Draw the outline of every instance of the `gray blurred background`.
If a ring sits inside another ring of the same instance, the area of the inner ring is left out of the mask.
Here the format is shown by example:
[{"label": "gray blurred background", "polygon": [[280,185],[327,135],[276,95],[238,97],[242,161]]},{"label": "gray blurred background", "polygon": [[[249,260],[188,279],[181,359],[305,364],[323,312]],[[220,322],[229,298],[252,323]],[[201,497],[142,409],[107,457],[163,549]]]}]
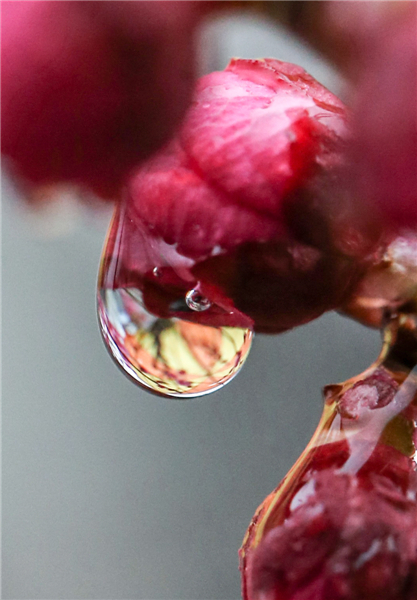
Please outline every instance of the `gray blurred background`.
[{"label": "gray blurred background", "polygon": [[[60,214],[38,217],[23,210],[10,183],[3,177],[3,555],[3,599],[67,599],[238,600],[240,592],[237,551],[255,508],[287,472],[312,435],[321,412],[321,389],[324,384],[346,379],[367,367],[379,351],[379,335],[332,313],[307,326],[277,337],[258,336],[242,373],[224,390],[200,400],[181,402],[152,397],[129,382],[112,363],[100,339],[95,311],[95,283],[108,215],[93,215],[67,202],[59,208]],[[268,56],[299,63],[333,91],[340,92],[341,82],[319,58],[274,26],[252,18],[236,16],[207,24],[202,36],[202,72],[224,67],[232,55],[250,58]]]}]

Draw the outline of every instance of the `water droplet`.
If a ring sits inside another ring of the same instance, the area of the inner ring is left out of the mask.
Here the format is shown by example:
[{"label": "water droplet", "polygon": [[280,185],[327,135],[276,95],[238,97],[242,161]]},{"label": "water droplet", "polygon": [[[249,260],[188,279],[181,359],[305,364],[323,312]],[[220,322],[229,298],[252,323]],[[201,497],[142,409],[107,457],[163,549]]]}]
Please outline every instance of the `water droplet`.
[{"label": "water droplet", "polygon": [[227,327],[214,327],[198,324],[175,318],[167,319],[157,317],[145,310],[141,302],[139,290],[130,288],[100,289],[98,295],[98,311],[102,334],[107,347],[119,366],[137,383],[158,394],[175,397],[196,397],[217,390],[226,384],[238,373],[248,354],[251,345],[252,331],[243,329]]},{"label": "water droplet", "polygon": [[[161,317],[151,313],[146,304],[146,295],[157,290],[152,297],[159,301],[164,277],[173,280],[175,273],[160,257],[162,269],[153,266],[157,262],[153,253],[158,244],[152,243],[146,254],[144,247],[148,243],[136,226],[134,236],[132,221],[123,217],[121,208],[110,228],[101,263],[97,296],[99,321],[104,342],[116,363],[135,383],[149,391],[163,396],[183,399],[201,396],[219,389],[231,380],[239,372],[249,353],[253,335],[252,330],[230,327],[216,327],[193,322],[192,318],[198,318],[196,313],[210,309],[211,303],[195,287],[181,297],[184,307],[191,310],[183,315],[191,321],[173,317]],[[176,304],[171,300],[168,307]],[[164,246],[158,246],[160,253]],[[155,269],[158,273],[156,281]]]},{"label": "water droplet", "polygon": [[156,277],[160,277],[161,275],[161,274],[158,268],[156,267],[154,267],[152,271],[152,272],[155,278]]},{"label": "water droplet", "polygon": [[187,292],[185,299],[187,305],[190,309],[194,311],[201,312],[205,311],[211,307],[211,303],[209,299],[202,295],[198,289],[195,288]]}]

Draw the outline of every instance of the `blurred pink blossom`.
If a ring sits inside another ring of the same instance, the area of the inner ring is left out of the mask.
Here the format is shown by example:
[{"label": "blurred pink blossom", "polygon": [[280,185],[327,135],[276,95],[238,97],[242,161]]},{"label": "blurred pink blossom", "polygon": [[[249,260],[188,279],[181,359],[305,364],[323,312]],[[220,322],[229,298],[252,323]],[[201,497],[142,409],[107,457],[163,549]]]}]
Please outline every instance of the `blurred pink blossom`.
[{"label": "blurred pink blossom", "polygon": [[357,205],[362,204],[372,211],[374,219],[382,219],[384,227],[396,233],[400,228],[415,228],[417,224],[417,3],[411,2],[327,2],[327,15],[333,28],[348,41],[347,46],[350,50],[348,65],[353,83],[352,90],[353,120],[351,145],[349,149],[351,168],[348,175],[350,192],[355,196]]},{"label": "blurred pink blossom", "polygon": [[194,67],[193,30],[205,2],[108,1],[104,2],[66,1],[55,2],[41,1],[2,1],[1,45],[2,53],[2,107],[1,111],[2,151],[13,171],[31,184],[53,184],[64,181],[88,187],[107,198],[115,195],[129,171],[163,144],[178,124],[190,101]]}]

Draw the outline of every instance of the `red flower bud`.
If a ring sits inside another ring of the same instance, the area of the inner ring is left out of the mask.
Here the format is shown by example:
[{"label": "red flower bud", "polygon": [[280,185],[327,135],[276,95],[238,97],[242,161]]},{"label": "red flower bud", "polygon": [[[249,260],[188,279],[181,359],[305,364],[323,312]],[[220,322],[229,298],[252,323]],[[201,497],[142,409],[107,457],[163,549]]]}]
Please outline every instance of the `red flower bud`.
[{"label": "red flower bud", "polygon": [[200,7],[198,2],[119,2],[49,1],[2,2],[2,78],[2,152],[9,160],[14,171],[36,185],[63,182],[86,185],[104,196],[113,196],[131,169],[162,145],[173,132],[189,103],[193,79],[193,58],[192,33]]},{"label": "red flower bud", "polygon": [[417,596],[417,388],[416,380],[417,318],[415,313],[404,312],[392,319],[386,330],[383,349],[377,361],[363,373],[343,383],[326,387],[323,416],[313,438],[300,458],[274,492],[261,504],[250,525],[240,552],[244,600],[414,600]]},{"label": "red flower bud", "polygon": [[417,4],[413,2],[328,2],[329,17],[345,38],[351,54],[348,62],[354,82],[352,103],[353,107],[352,141],[349,149],[352,166],[348,176],[351,193],[356,197],[356,210],[362,210],[365,205],[375,219],[379,215],[385,228],[397,232],[400,228],[417,228]]},{"label": "red flower bud", "polygon": [[270,531],[254,553],[250,566],[249,600],[365,600],[414,600],[417,593],[417,512],[415,498],[403,493],[392,481],[380,474],[375,474],[369,479],[359,478],[352,475],[338,473],[334,468],[314,474],[309,481],[310,496],[291,513],[285,524]]},{"label": "red flower bud", "polygon": [[[170,265],[175,270],[174,248],[181,268],[187,262],[187,275],[183,287],[176,282],[181,294],[196,283],[214,308],[192,317],[203,323],[211,323],[216,304],[222,306],[223,324],[247,326],[252,320],[259,331],[278,332],[305,322],[338,305],[347,294],[358,273],[358,263],[332,241],[326,217],[322,213],[319,225],[306,217],[307,211],[318,198],[316,192],[332,178],[340,163],[342,136],[345,130],[345,111],[340,101],[298,66],[268,59],[263,60],[233,60],[225,71],[210,74],[199,81],[193,103],[176,140],[145,165],[130,182],[126,207],[126,233],[119,257],[119,281],[142,289],[148,309],[160,316],[173,315],[164,299],[164,277],[148,286],[143,275],[157,267],[167,267],[166,261],[158,264],[157,247],[161,240],[171,248]],[[236,316],[247,315],[238,324]]]}]

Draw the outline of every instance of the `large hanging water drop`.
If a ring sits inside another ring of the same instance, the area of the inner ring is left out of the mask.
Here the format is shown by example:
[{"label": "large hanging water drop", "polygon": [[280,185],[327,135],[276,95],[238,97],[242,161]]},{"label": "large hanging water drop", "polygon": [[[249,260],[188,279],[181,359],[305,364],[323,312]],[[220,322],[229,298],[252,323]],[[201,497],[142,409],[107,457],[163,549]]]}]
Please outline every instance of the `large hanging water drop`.
[{"label": "large hanging water drop", "polygon": [[180,255],[173,246],[169,245],[146,229],[142,222],[129,213],[126,204],[117,208],[109,230],[102,257],[98,283],[98,313],[102,335],[109,352],[121,369],[137,384],[159,395],[183,399],[204,395],[217,390],[230,381],[240,370],[249,352],[253,335],[250,329],[218,325],[230,315],[203,294],[191,272],[193,261]]}]

